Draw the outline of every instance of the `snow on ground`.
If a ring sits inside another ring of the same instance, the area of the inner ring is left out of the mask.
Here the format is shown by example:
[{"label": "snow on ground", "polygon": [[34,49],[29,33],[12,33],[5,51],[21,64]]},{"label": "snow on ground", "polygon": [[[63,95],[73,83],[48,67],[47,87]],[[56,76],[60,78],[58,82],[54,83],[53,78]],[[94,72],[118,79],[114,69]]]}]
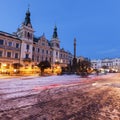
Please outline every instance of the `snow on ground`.
[{"label": "snow on ground", "polygon": [[101,77],[105,77],[103,78],[110,76],[114,74],[109,74],[107,75],[98,76],[92,75],[87,78],[81,78],[80,76],[74,75],[70,75],[54,76],[42,77],[38,76],[32,77],[34,76],[26,77],[9,78],[5,79],[0,79],[0,95],[2,95],[2,99],[7,99],[17,97],[24,96],[32,94],[36,94],[37,93],[41,90],[45,89],[46,88],[58,87],[58,86],[67,84],[72,83],[76,83],[82,81],[80,80],[91,79],[95,79],[97,76],[97,78]]},{"label": "snow on ground", "polygon": [[67,86],[80,83],[84,83],[84,82],[92,80],[95,81],[99,79],[100,78],[108,78],[114,75],[112,74],[108,74],[106,75],[102,75],[98,76],[92,75],[87,78],[82,78],[79,76],[75,75],[71,75],[53,76],[42,77],[38,76],[21,77],[9,78],[0,78],[0,110],[7,110],[7,109],[20,107],[28,105],[32,105],[36,103],[38,98],[37,97],[36,95],[42,91],[48,89],[52,88],[59,87]]}]

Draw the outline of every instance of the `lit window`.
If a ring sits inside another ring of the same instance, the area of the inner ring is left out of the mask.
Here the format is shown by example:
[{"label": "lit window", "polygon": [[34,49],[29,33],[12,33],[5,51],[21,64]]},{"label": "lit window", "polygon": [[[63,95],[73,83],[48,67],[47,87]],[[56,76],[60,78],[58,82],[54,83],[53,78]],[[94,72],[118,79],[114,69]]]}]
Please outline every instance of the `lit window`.
[{"label": "lit window", "polygon": [[7,64],[6,67],[6,69],[9,69],[10,68],[10,64]]}]

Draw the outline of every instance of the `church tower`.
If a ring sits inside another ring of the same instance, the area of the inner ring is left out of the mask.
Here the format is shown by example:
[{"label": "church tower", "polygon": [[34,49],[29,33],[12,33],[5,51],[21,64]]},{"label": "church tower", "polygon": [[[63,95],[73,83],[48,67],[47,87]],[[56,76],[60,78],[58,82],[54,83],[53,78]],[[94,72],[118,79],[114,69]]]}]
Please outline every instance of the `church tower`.
[{"label": "church tower", "polygon": [[20,59],[21,57],[21,61],[24,65],[25,61],[29,61],[29,63],[32,59],[32,55],[33,41],[33,35],[34,31],[32,27],[30,16],[31,15],[28,7],[28,10],[27,10],[24,22],[23,22],[21,27],[19,29],[18,27],[17,35],[21,40],[22,41],[21,46],[21,55]]},{"label": "church tower", "polygon": [[50,41],[53,51],[53,64],[56,62],[60,62],[60,42],[58,38],[57,29],[57,27],[55,25],[53,35],[51,41]]}]

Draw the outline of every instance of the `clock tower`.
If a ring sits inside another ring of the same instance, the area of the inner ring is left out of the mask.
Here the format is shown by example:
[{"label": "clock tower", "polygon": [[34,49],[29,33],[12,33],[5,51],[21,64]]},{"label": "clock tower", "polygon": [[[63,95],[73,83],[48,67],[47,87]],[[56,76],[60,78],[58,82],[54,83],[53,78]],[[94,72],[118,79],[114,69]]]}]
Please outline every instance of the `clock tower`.
[{"label": "clock tower", "polygon": [[32,58],[32,54],[33,42],[33,35],[34,31],[32,27],[30,16],[31,15],[28,7],[28,10],[27,10],[24,22],[23,22],[21,27],[19,28],[18,29],[17,34],[19,38],[20,40],[21,38],[21,58],[20,56],[21,60],[19,61],[24,64],[26,62],[31,62]]},{"label": "clock tower", "polygon": [[58,38],[57,29],[57,27],[55,25],[53,35],[51,41],[50,42],[52,47],[53,53],[53,64],[56,62],[60,62],[60,42]]}]

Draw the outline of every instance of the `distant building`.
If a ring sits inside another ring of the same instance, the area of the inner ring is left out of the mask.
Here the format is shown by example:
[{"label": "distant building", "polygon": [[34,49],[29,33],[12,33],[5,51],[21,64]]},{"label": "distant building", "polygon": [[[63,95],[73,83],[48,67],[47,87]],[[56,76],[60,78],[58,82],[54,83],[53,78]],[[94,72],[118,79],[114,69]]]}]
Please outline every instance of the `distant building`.
[{"label": "distant building", "polygon": [[118,69],[116,70],[120,71],[120,58],[113,58],[111,59],[101,59],[95,60],[91,60],[92,66],[94,69],[99,69],[103,67],[104,66],[105,66],[109,69]]},{"label": "distant building", "polygon": [[30,13],[29,8],[28,11],[26,13],[25,19],[20,28],[18,28],[17,32],[13,34],[10,34],[6,32],[0,31],[0,72],[3,73],[7,73],[5,72],[11,73],[16,72],[16,71],[20,66],[22,70],[23,71],[27,71],[29,68],[29,72],[31,73],[33,72],[36,65],[42,61],[47,60],[51,63],[52,67],[56,62],[59,62],[60,66],[65,67],[66,67],[73,58],[73,55],[69,52],[65,51],[65,50],[60,48],[60,41],[58,37],[57,31],[57,27],[55,26],[53,33],[52,39],[50,40],[46,39],[45,35],[44,34],[40,37],[34,37],[34,30],[32,26],[30,17]]}]

